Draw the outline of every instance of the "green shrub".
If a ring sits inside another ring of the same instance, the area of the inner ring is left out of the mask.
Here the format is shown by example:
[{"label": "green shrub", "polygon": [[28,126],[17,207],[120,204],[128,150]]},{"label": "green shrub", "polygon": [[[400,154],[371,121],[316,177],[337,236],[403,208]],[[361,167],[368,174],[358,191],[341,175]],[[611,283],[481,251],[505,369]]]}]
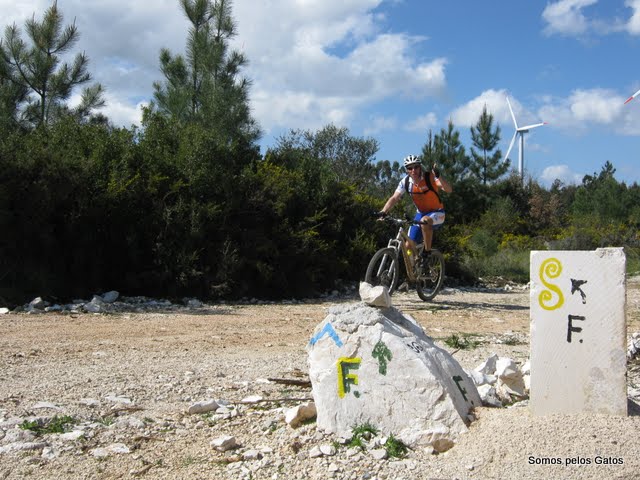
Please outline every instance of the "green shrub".
[{"label": "green shrub", "polygon": [[513,251],[505,250],[498,252],[492,256],[480,258],[474,257],[464,257],[462,261],[463,265],[471,274],[474,278],[500,277],[506,280],[522,283],[526,283],[529,279],[530,259],[530,251]]},{"label": "green shrub", "polygon": [[63,433],[68,431],[68,427],[77,423],[77,420],[73,417],[65,415],[66,416],[55,416],[50,419],[46,420],[23,421],[19,426],[20,429],[33,431],[37,435],[59,433]]},{"label": "green shrub", "polygon": [[472,235],[468,242],[467,247],[472,256],[478,258],[484,258],[489,257],[498,252],[499,244],[498,240],[488,231],[484,229],[477,229]]},{"label": "green shrub", "polygon": [[389,457],[396,458],[403,458],[407,454],[408,448],[403,442],[397,439],[391,433],[384,445],[386,451]]},{"label": "green shrub", "polygon": [[366,441],[370,440],[373,437],[378,434],[378,429],[374,426],[367,422],[367,423],[353,427],[352,432],[352,436],[348,443],[348,447],[355,447],[364,448],[363,440]]},{"label": "green shrub", "polygon": [[456,334],[452,334],[444,339],[444,343],[451,348],[460,350],[473,349],[477,347],[480,342],[472,339],[473,334],[463,334],[460,336]]}]

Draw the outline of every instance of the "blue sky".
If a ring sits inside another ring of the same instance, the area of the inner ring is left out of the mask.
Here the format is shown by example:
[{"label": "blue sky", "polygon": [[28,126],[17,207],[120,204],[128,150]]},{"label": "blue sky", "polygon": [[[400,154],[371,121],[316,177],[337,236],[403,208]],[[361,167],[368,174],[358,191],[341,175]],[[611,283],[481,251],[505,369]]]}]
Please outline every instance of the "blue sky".
[{"label": "blue sky", "polygon": [[[330,123],[349,128],[351,135],[376,138],[381,146],[376,159],[400,160],[409,153],[419,153],[430,129],[437,133],[451,118],[469,150],[469,127],[476,123],[484,104],[502,130],[501,150],[505,155],[515,129],[505,100],[508,94],[520,125],[548,122],[525,136],[525,173],[548,186],[556,177],[567,183],[581,182],[583,175],[598,172],[607,160],[615,165],[619,181],[640,182],[640,96],[624,106],[624,101],[640,88],[640,73],[637,62],[640,39],[640,0],[560,0],[538,1],[514,0],[472,1],[388,0],[234,0],[233,10],[239,33],[233,44],[250,59],[245,74],[252,80],[251,101],[253,113],[264,133],[261,143],[263,154],[278,136],[293,128],[316,130]],[[133,1],[57,0],[66,22],[75,21],[82,35],[78,47],[88,54],[94,78],[106,87],[108,104],[104,112],[116,123],[127,126],[140,122],[140,105],[150,100],[153,82],[160,80],[158,53],[163,46],[182,54],[188,26],[176,0]],[[0,11],[4,26],[15,22],[21,27],[35,13],[37,19],[52,2],[42,0],[0,0]],[[509,157],[517,167],[518,147],[516,143]]]}]

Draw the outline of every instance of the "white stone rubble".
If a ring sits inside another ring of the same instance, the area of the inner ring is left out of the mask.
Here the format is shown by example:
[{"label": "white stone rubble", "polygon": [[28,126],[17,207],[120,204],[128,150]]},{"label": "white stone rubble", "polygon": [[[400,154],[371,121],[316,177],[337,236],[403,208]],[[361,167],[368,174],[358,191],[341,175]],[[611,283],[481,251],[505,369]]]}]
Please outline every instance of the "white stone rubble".
[{"label": "white stone rubble", "polygon": [[500,357],[496,354],[493,354],[469,373],[477,387],[484,406],[501,407],[505,404],[528,398],[530,373],[530,365],[528,361],[521,369],[514,360],[506,357]]},{"label": "white stone rubble", "polygon": [[[90,300],[76,299],[66,305],[52,304],[41,297],[37,297],[27,304],[14,309],[14,314],[23,312],[33,314],[50,312],[73,313],[83,312],[100,314],[131,311],[138,312],[165,310],[178,310],[185,309],[192,310],[204,308],[205,304],[198,299],[188,298],[183,299],[183,305],[174,304],[167,300],[150,298],[142,296],[132,297],[121,296],[118,291],[113,290],[100,294],[94,294]],[[9,308],[1,307],[0,314],[10,313]]]}]

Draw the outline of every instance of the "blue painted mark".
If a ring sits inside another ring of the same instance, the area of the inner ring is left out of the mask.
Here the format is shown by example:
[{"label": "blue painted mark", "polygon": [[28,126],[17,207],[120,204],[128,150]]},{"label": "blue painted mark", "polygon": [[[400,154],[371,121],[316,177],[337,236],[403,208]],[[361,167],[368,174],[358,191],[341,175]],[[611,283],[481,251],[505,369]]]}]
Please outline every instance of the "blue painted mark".
[{"label": "blue painted mark", "polygon": [[338,336],[336,332],[330,323],[327,323],[321,331],[309,341],[311,345],[315,345],[321,338],[325,336],[325,334],[332,338],[338,347],[342,347],[343,343]]}]

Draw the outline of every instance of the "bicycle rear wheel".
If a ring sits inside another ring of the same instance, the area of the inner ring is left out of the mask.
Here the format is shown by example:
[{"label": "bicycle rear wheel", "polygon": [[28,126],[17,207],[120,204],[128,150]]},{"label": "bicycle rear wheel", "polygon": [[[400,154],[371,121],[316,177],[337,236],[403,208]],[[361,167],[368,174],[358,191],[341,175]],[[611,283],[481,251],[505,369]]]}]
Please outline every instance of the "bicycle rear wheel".
[{"label": "bicycle rear wheel", "polygon": [[366,282],[374,286],[385,285],[388,289],[391,296],[397,285],[399,274],[399,264],[397,256],[397,251],[393,248],[387,247],[379,250],[374,254],[367,268],[365,279]]},{"label": "bicycle rear wheel", "polygon": [[424,301],[429,301],[434,298],[442,287],[445,273],[445,269],[444,258],[441,252],[436,250],[432,250],[428,258],[422,261],[421,265],[416,267],[416,274],[417,278],[416,285],[416,290],[420,298]]}]

